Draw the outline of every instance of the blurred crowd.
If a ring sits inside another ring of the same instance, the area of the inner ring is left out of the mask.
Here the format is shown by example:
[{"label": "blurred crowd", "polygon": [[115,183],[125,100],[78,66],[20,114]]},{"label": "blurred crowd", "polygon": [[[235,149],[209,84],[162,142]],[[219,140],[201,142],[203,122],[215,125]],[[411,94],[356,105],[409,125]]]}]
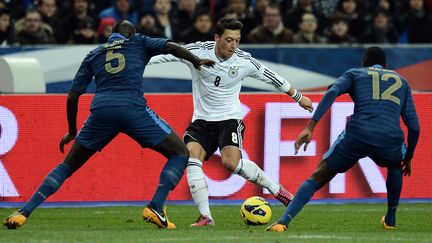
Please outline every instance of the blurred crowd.
[{"label": "blurred crowd", "polygon": [[181,43],[188,43],[199,41],[213,40],[213,27],[219,18],[229,16],[239,19],[244,25],[242,32],[242,43],[301,43],[305,44],[316,43],[352,44],[357,43],[432,43],[432,0],[281,0],[112,0],[0,0],[0,46],[52,44],[93,44],[106,42],[116,21],[126,19],[136,25],[138,32],[153,37],[166,37]]}]

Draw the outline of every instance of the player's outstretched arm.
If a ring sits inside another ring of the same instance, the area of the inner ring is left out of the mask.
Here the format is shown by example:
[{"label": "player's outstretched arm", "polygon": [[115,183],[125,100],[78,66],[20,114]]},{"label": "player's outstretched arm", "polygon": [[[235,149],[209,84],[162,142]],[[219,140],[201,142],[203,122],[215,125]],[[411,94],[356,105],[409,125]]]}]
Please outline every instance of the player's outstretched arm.
[{"label": "player's outstretched arm", "polygon": [[402,162],[402,167],[404,176],[410,176],[411,172],[411,160],[414,154],[415,149],[418,142],[419,137],[420,133],[420,126],[416,110],[410,89],[408,87],[407,92],[407,96],[404,103],[401,111],[401,115],[404,122],[408,129],[408,144],[405,156]]},{"label": "player's outstretched arm", "polygon": [[212,67],[215,63],[214,61],[207,59],[201,59],[180,45],[176,43],[172,42],[167,42],[165,46],[165,50],[164,51],[169,54],[171,54],[179,58],[184,59],[192,63],[196,69],[200,69],[200,65],[204,65]]},{"label": "player's outstretched arm", "polygon": [[68,97],[67,100],[67,111],[68,129],[68,133],[65,134],[62,138],[59,145],[60,149],[61,152],[64,153],[64,145],[68,144],[70,142],[75,139],[77,132],[76,122],[77,118],[78,106],[79,98],[81,94],[75,91],[69,91]]}]

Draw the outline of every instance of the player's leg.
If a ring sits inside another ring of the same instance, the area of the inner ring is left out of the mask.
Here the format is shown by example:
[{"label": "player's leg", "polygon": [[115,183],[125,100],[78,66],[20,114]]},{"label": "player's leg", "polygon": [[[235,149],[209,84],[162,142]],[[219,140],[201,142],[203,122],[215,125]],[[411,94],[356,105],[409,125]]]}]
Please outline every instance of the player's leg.
[{"label": "player's leg", "polygon": [[72,147],[67,156],[65,160],[54,168],[46,177],[31,198],[18,212],[13,214],[4,220],[4,225],[11,229],[19,227],[23,225],[25,221],[36,208],[58,190],[67,178],[68,178],[88,160],[95,152],[95,150],[87,149],[75,142]]},{"label": "player's leg", "polygon": [[279,220],[279,222],[287,226],[291,221],[301,210],[310,200],[316,191],[317,191],[333,179],[336,174],[335,172],[330,171],[326,164],[326,160],[322,160],[310,178],[303,182],[303,183],[298,190],[294,197],[294,198],[282,216]]},{"label": "player's leg", "polygon": [[221,157],[223,166],[228,170],[241,176],[251,182],[269,190],[272,195],[286,206],[292,199],[292,194],[287,191],[280,185],[271,180],[257,164],[250,160],[242,158],[241,152],[243,137],[245,126],[241,120],[233,120],[229,120],[220,122],[219,131],[219,146],[221,149]]},{"label": "player's leg", "polygon": [[382,148],[378,149],[371,149],[372,153],[371,152],[370,156],[375,163],[383,167],[387,167],[387,176],[386,180],[387,196],[387,201],[388,207],[386,215],[381,218],[381,223],[385,229],[396,229],[396,213],[399,202],[402,187],[403,175],[401,166],[401,162],[405,156],[405,143],[400,147],[385,149]]},{"label": "player's leg", "polygon": [[176,226],[169,221],[166,215],[166,209],[164,206],[165,201],[170,191],[174,189],[182,177],[189,157],[189,153],[185,145],[171,127],[153,111],[148,107],[128,107],[124,109],[124,118],[122,118],[122,127],[121,131],[125,133],[138,142],[143,148],[147,147],[158,152],[168,159],[160,174],[158,186],[149,205],[143,210],[143,218],[149,222],[156,224],[160,228],[167,228],[172,229]]},{"label": "player's leg", "polygon": [[289,224],[294,218],[310,200],[316,191],[320,189],[334,178],[337,173],[343,173],[349,169],[361,158],[365,156],[361,151],[357,151],[353,145],[346,139],[344,139],[345,132],[343,132],[329,150],[325,153],[321,162],[311,176],[299,188],[292,201],[288,206],[281,218],[278,221],[267,228],[268,231],[276,231],[278,232],[285,231]]},{"label": "player's leg", "polygon": [[98,150],[100,150],[114,138],[117,134],[116,130],[106,119],[103,115],[103,111],[96,111],[91,114],[80,131],[71,149],[65,158],[66,159],[49,173],[40,186],[28,202],[16,214],[12,215],[4,220],[4,224],[9,228],[16,228],[20,226],[18,222],[14,222],[14,218],[23,219],[22,224],[28,216],[29,217],[33,210],[59,189],[66,179],[72,175],[77,170]]},{"label": "player's leg", "polygon": [[187,179],[192,198],[200,213],[200,215],[196,221],[190,226],[206,226],[215,224],[214,220],[211,214],[209,203],[209,195],[207,182],[202,168],[203,162],[211,156],[216,151],[216,143],[211,141],[217,140],[217,137],[212,136],[218,134],[211,131],[218,131],[213,128],[213,123],[202,120],[197,120],[190,124],[185,133],[184,137],[184,141],[187,145],[190,155],[187,168]]},{"label": "player's leg", "polygon": [[399,203],[400,195],[402,188],[402,178],[403,176],[401,167],[388,167],[387,170],[387,180],[386,178],[387,195],[388,209],[386,214],[382,221],[383,226],[387,229],[391,229],[396,227],[396,211]]}]

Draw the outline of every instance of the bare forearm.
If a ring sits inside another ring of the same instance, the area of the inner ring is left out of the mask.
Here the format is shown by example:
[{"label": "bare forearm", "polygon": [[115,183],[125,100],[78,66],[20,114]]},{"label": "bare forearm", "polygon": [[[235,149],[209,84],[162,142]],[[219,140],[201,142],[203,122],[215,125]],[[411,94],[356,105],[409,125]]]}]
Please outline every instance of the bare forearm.
[{"label": "bare forearm", "polygon": [[165,46],[165,51],[167,54],[171,54],[177,57],[188,61],[195,65],[198,65],[200,60],[200,59],[188,50],[176,43],[172,42],[167,42]]},{"label": "bare forearm", "polygon": [[70,91],[68,95],[67,102],[67,114],[68,126],[68,130],[70,134],[75,135],[77,132],[76,122],[77,118],[78,107],[78,103],[80,94],[76,92],[72,91]]}]

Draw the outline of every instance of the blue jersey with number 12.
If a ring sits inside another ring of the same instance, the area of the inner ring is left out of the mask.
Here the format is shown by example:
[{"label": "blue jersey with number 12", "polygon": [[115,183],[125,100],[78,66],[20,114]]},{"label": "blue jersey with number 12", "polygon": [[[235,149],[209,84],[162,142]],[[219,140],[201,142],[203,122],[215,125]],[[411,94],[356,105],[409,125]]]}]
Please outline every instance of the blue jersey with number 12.
[{"label": "blue jersey with number 12", "polygon": [[91,109],[95,109],[101,107],[124,106],[132,105],[145,106],[147,102],[143,96],[143,73],[146,65],[151,57],[155,55],[163,54],[163,49],[168,39],[156,38],[151,38],[138,33],[129,38],[125,38],[119,34],[115,33],[110,36],[107,43],[101,45],[89,53],[83,61],[73,81],[71,90],[81,93],[85,92],[87,87],[94,76],[96,85],[96,93],[91,105]]},{"label": "blue jersey with number 12", "polygon": [[346,127],[347,134],[353,137],[353,138],[378,147],[387,147],[400,146],[404,141],[404,135],[400,125],[400,116],[406,121],[413,119],[418,119],[415,109],[409,85],[406,80],[393,70],[384,69],[379,65],[375,65],[371,67],[350,69],[337,79],[333,85],[337,85],[340,89],[340,93],[348,93],[351,97],[355,104],[354,113],[349,120]]}]

